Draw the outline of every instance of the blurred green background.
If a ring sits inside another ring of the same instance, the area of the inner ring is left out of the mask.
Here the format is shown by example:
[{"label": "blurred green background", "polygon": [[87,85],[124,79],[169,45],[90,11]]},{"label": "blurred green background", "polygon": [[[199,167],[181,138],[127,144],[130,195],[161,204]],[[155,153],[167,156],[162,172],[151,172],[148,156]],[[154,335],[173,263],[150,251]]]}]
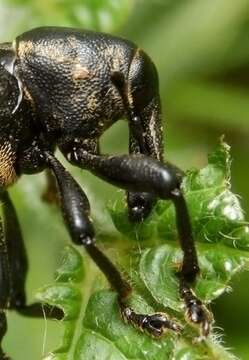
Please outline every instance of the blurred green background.
[{"label": "blurred green background", "polygon": [[[0,0],[0,41],[11,41],[18,34],[32,27],[47,25],[73,26],[110,32],[131,39],[145,49],[155,62],[159,72],[165,134],[165,157],[184,169],[204,166],[207,155],[216,145],[220,136],[225,133],[225,139],[232,147],[232,180],[234,192],[240,195],[246,214],[249,209],[249,60],[249,0],[243,0],[96,0],[72,0],[42,1],[16,0],[8,1]],[[53,207],[49,207],[41,203],[40,197],[44,184],[43,175],[23,178],[11,191],[16,204],[27,246],[30,265],[27,287],[29,300],[33,299],[36,289],[52,281],[54,270],[58,264],[61,250],[68,240],[59,215]],[[249,359],[249,312],[247,307],[249,296],[249,273],[243,273],[233,281],[233,292],[222,296],[213,306],[217,326],[225,330],[224,342],[240,359]],[[8,314],[9,324],[9,333],[5,340],[5,347],[14,358],[19,360],[40,359],[41,355],[57,345],[59,324],[44,321],[25,319],[11,312]],[[94,218],[98,219],[99,224],[109,221],[105,209],[106,200],[118,198],[122,193],[85,173],[74,169],[73,173],[85,188],[91,199]],[[102,143],[103,150],[107,152],[126,152],[128,135],[126,122],[121,121],[105,134]]]}]

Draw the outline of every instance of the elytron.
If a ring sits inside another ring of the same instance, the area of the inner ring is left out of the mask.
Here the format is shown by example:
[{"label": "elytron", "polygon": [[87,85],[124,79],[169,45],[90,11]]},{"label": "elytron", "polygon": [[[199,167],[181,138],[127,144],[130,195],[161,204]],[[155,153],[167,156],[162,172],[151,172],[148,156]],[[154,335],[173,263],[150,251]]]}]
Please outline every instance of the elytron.
[{"label": "elytron", "polygon": [[[142,221],[149,214],[157,199],[171,199],[176,210],[176,225],[183,254],[182,265],[177,274],[179,279],[179,294],[184,304],[189,321],[199,325],[202,336],[208,336],[212,323],[212,316],[190,288],[199,273],[198,261],[187,206],[180,188],[182,173],[163,159],[161,112],[157,70],[149,56],[132,42],[107,34],[68,28],[44,27],[29,31],[17,37],[13,43],[0,43],[0,195],[2,204],[3,222],[1,229],[0,264],[0,341],[7,331],[5,310],[14,309],[27,316],[44,316],[40,303],[26,304],[25,283],[27,268],[27,262],[24,244],[14,206],[8,194],[8,188],[15,183],[22,174],[34,174],[46,170],[56,183],[60,206],[67,229],[74,244],[83,245],[88,254],[107,278],[111,286],[117,293],[121,316],[130,324],[152,336],[159,337],[167,330],[181,332],[180,326],[163,313],[147,314],[136,313],[127,303],[133,289],[116,267],[96,245],[94,227],[90,219],[90,206],[84,191],[53,154],[57,148],[71,164],[90,171],[102,179],[127,191],[127,203],[130,221]],[[119,155],[101,154],[99,143],[100,136],[121,117],[127,119],[129,130],[129,154]],[[62,310],[47,306],[47,315],[54,318],[63,318]],[[9,358],[1,348],[1,359]]]}]

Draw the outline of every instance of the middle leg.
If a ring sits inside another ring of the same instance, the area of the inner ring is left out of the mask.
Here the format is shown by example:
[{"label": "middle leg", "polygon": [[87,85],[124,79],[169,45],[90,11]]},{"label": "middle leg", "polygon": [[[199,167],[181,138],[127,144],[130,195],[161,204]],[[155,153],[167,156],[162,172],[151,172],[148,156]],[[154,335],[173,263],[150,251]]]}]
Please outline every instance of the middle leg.
[{"label": "middle leg", "polygon": [[70,154],[71,161],[74,165],[81,166],[108,182],[129,191],[150,193],[159,198],[172,201],[175,207],[176,217],[176,222],[180,243],[183,253],[183,261],[181,269],[178,274],[180,283],[180,295],[185,304],[188,319],[193,323],[201,326],[201,331],[204,336],[208,335],[212,321],[212,317],[206,308],[189,287],[196,279],[199,269],[196,250],[193,239],[190,219],[185,199],[180,189],[181,178],[176,167],[166,163],[164,164],[150,157],[142,155],[95,155],[87,153],[79,149]]},{"label": "middle leg", "polygon": [[156,337],[161,336],[167,328],[179,332],[180,326],[173,322],[164,313],[148,314],[137,314],[128,304],[128,299],[131,293],[132,289],[128,282],[122,276],[115,266],[95,244],[95,232],[90,217],[90,206],[87,198],[84,192],[72,177],[52,154],[46,153],[47,162],[57,181],[58,191],[62,213],[70,235],[73,242],[78,245],[83,245],[90,256],[95,263],[105,275],[112,287],[118,293],[118,300],[122,316],[131,324]]}]

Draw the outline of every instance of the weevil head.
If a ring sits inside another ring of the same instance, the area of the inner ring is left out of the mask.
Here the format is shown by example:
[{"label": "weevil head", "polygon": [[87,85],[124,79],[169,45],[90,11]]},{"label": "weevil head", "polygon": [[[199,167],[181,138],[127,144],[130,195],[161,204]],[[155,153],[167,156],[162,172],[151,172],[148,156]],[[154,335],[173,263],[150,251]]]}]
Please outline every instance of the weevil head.
[{"label": "weevil head", "polygon": [[[16,105],[18,98],[19,94],[19,90],[18,83],[14,76],[9,73],[4,67],[0,65],[0,115],[1,123],[5,117],[5,121],[6,123],[7,119],[13,118],[14,111],[13,111]],[[1,128],[1,124],[0,125]]]},{"label": "weevil head", "polygon": [[[16,172],[16,167],[19,155],[25,148],[29,147],[33,140],[34,136],[34,113],[30,101],[24,98],[22,100],[16,109],[16,104],[18,103],[20,95],[20,91],[18,79],[7,70],[4,66],[0,65],[0,190],[7,187],[15,182],[17,177]],[[1,57],[1,50],[0,52],[0,59]]]},{"label": "weevil head", "polygon": [[17,111],[22,101],[23,97],[23,88],[22,83],[15,68],[16,57],[16,53],[15,48],[16,46],[14,41],[13,45],[12,43],[1,43],[0,46],[0,65],[12,76],[16,79],[18,87],[18,96],[16,102],[13,109],[13,113]]},{"label": "weevil head", "polygon": [[16,146],[17,130],[19,121],[18,117],[18,113],[13,114],[13,109],[15,105],[18,98],[18,85],[16,79],[2,66],[0,66],[0,188],[6,187],[14,182],[16,178],[15,170],[14,169],[14,165],[16,158]]}]

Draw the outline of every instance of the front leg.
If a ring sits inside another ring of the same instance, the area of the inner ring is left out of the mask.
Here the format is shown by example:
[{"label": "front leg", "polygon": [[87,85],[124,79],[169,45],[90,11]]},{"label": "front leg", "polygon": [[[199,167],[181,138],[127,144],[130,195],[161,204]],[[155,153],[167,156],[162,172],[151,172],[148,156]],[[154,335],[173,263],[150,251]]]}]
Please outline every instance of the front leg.
[{"label": "front leg", "polygon": [[0,197],[3,216],[3,225],[0,218],[0,359],[10,359],[4,353],[1,347],[2,340],[7,330],[7,323],[5,314],[5,310],[13,309],[17,310],[20,314],[32,317],[44,318],[44,311],[46,316],[59,319],[63,318],[64,314],[59,308],[48,306],[43,307],[40,303],[26,304],[25,282],[26,280],[28,265],[25,248],[20,226],[14,206],[6,190],[1,192]]},{"label": "front leg", "polygon": [[68,157],[74,165],[82,166],[101,178],[110,183],[129,191],[150,193],[159,198],[172,201],[175,207],[176,217],[176,224],[178,232],[180,244],[183,252],[183,261],[181,269],[178,274],[180,283],[180,295],[185,304],[187,316],[190,321],[201,326],[201,331],[204,336],[208,335],[212,321],[212,317],[206,308],[202,303],[194,294],[190,288],[190,284],[194,282],[199,271],[197,255],[192,234],[192,229],[186,202],[180,188],[180,178],[176,167],[169,164],[164,164],[149,157],[142,155],[119,155],[115,156],[107,155],[93,155],[79,149],[70,153]]}]

